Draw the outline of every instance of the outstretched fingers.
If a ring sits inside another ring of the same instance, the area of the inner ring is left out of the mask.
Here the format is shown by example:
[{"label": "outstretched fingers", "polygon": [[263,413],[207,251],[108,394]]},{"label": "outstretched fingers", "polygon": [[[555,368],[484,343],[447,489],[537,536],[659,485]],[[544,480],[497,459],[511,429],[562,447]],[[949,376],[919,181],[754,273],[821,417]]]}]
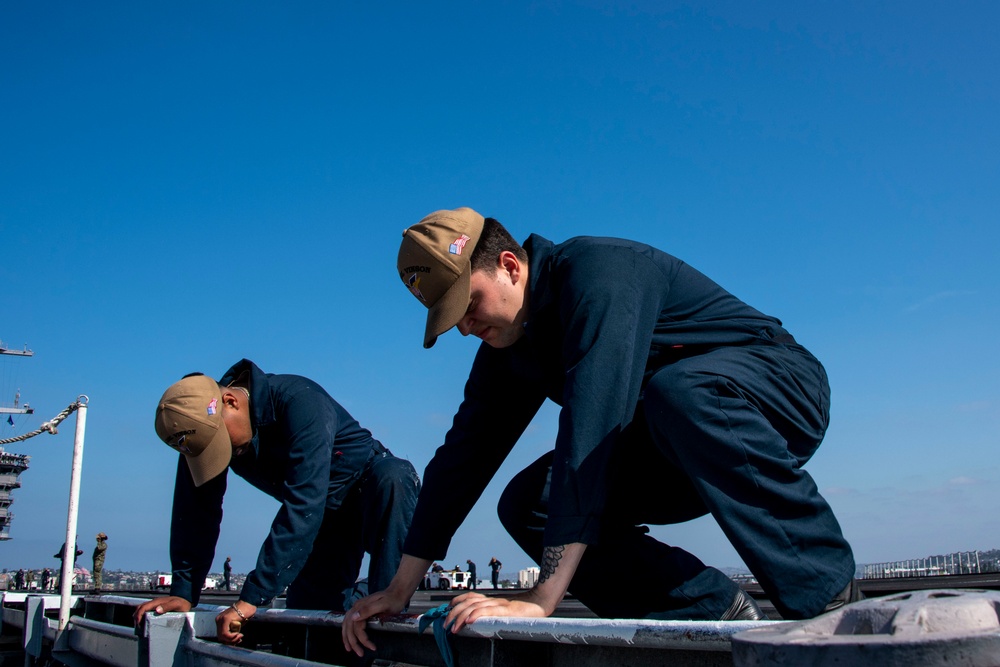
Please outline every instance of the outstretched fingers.
[{"label": "outstretched fingers", "polygon": [[456,633],[464,626],[470,624],[483,617],[543,617],[547,615],[542,607],[536,603],[512,598],[490,597],[478,594],[471,593],[455,598],[453,606],[446,619],[445,625],[451,632]]},{"label": "outstretched fingers", "polygon": [[159,614],[176,611],[188,612],[191,608],[191,603],[185,599],[175,596],[165,596],[156,598],[141,605],[136,608],[133,614],[134,623],[138,626],[141,622],[147,613],[152,612]]},{"label": "outstretched fingers", "polygon": [[342,640],[346,651],[354,653],[359,656],[363,656],[366,648],[373,651],[377,648],[369,638],[366,631],[366,627],[368,620],[376,615],[393,611],[392,605],[386,598],[383,593],[379,592],[357,601],[345,615],[342,627]]}]

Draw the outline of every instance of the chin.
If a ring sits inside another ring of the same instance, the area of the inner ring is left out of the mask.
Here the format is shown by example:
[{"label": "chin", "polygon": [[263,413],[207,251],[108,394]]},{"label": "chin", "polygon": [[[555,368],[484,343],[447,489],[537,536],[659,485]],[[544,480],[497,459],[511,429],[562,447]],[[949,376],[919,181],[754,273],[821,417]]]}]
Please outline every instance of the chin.
[{"label": "chin", "polygon": [[515,332],[505,332],[492,336],[489,340],[483,341],[492,347],[500,349],[512,346],[518,341],[523,333],[522,329]]}]

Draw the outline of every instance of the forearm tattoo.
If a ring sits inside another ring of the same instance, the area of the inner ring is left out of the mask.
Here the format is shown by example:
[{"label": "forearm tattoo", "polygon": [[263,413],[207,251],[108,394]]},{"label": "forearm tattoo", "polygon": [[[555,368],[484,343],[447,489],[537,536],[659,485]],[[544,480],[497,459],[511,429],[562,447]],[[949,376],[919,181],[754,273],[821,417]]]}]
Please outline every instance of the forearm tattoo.
[{"label": "forearm tattoo", "polygon": [[543,553],[539,578],[537,584],[543,583],[552,576],[553,576],[560,560],[562,559],[565,546],[553,546],[549,547],[545,547]]}]

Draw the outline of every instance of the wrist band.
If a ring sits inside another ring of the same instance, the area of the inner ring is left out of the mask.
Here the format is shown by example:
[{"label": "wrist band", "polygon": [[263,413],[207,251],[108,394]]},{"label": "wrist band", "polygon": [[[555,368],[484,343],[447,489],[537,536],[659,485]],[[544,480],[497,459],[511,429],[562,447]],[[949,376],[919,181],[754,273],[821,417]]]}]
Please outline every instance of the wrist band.
[{"label": "wrist band", "polygon": [[232,608],[237,614],[243,622],[247,622],[249,620],[241,611],[237,606],[235,602],[231,605],[233,607]]}]

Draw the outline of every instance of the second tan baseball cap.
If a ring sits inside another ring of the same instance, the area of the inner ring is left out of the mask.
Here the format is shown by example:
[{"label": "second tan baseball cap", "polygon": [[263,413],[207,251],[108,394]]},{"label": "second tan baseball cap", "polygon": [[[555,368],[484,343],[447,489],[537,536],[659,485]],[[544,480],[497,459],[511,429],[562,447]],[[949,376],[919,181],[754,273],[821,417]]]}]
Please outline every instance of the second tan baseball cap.
[{"label": "second tan baseball cap", "polygon": [[222,398],[218,383],[206,375],[192,375],[184,378],[167,389],[159,401],[155,417],[155,429],[157,434],[166,444],[184,455],[192,475],[195,486],[200,486],[223,472],[230,463],[232,456],[232,448],[229,434],[222,417]]},{"label": "second tan baseball cap", "polygon": [[411,293],[429,309],[423,344],[425,348],[433,347],[437,337],[456,325],[467,311],[470,299],[471,255],[482,233],[485,218],[472,209],[464,208],[435,211],[404,231],[397,262],[398,275]]}]

